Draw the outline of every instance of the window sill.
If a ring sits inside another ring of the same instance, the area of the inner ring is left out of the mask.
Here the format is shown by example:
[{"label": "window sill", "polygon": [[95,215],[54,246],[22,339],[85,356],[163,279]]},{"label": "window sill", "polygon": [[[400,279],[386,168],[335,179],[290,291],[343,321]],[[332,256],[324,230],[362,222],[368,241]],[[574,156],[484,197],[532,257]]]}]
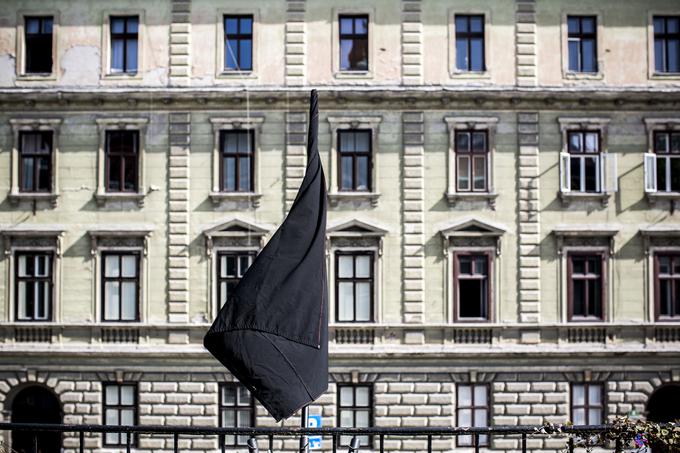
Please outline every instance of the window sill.
[{"label": "window sill", "polygon": [[129,73],[122,72],[120,73],[108,73],[103,76],[101,80],[108,81],[134,80],[135,81],[137,80],[142,81],[143,77],[141,72]]},{"label": "window sill", "polygon": [[371,207],[376,207],[378,204],[378,200],[381,194],[374,192],[335,192],[327,194],[331,206],[336,207],[343,203],[352,203],[357,207],[362,204],[369,203]]},{"label": "window sill", "polygon": [[258,208],[260,205],[261,193],[249,192],[210,192],[209,197],[214,205],[218,205],[224,202],[249,202],[253,208]]},{"label": "window sill", "polygon": [[654,72],[656,73],[651,74],[649,78],[651,80],[680,80],[680,73],[658,73]]},{"label": "window sill", "polygon": [[562,77],[566,80],[603,80],[605,75],[601,72],[594,73],[580,72],[565,72]]},{"label": "window sill", "polygon": [[600,193],[569,192],[559,192],[558,195],[562,202],[563,206],[569,206],[573,202],[584,202],[588,203],[595,202],[599,201],[603,207],[607,207],[612,194],[606,192]]},{"label": "window sill", "polygon": [[249,70],[251,71],[225,71],[219,72],[216,76],[217,79],[255,79],[259,76],[253,72],[255,71]]},{"label": "window sill", "polygon": [[653,205],[659,202],[667,201],[674,202],[680,201],[680,192],[646,192],[646,197],[649,204]]},{"label": "window sill", "polygon": [[9,200],[13,205],[17,205],[22,202],[35,202],[46,201],[50,202],[52,207],[56,209],[58,202],[59,194],[55,193],[35,193],[17,192],[13,192],[8,195]]},{"label": "window sill", "polygon": [[99,192],[94,195],[94,197],[100,207],[104,206],[108,203],[119,202],[136,202],[139,208],[144,207],[145,194],[143,192],[131,193],[117,193]]},{"label": "window sill", "polygon": [[337,71],[334,75],[335,78],[342,79],[372,79],[373,75],[371,71],[353,71],[349,70],[345,71],[340,70],[342,71]]},{"label": "window sill", "polygon": [[451,79],[490,79],[491,75],[488,70],[484,71],[469,71],[455,70],[449,73]]},{"label": "window sill", "polygon": [[459,202],[476,202],[481,201],[487,203],[490,209],[495,210],[496,200],[498,193],[492,192],[446,192],[445,195],[447,201],[450,207],[454,207]]},{"label": "window sill", "polygon": [[56,81],[57,77],[55,73],[24,73],[26,74],[21,74],[17,76],[16,81],[20,82],[23,81],[29,82],[34,81]]}]

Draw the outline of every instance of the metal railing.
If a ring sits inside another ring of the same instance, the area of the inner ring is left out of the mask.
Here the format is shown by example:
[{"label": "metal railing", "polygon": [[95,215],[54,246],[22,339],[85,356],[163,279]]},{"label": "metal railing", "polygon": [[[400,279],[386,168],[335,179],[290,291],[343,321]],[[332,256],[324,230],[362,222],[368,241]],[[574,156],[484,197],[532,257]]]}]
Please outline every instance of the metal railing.
[{"label": "metal railing", "polygon": [[[116,448],[129,452],[133,451],[140,436],[161,436],[172,441],[163,450],[170,450],[176,453],[192,450],[180,446],[180,440],[201,436],[217,438],[219,444],[216,448],[224,452],[234,449],[224,444],[224,436],[237,436],[248,437],[247,443],[239,448],[243,451],[247,449],[251,453],[258,453],[262,449],[274,453],[276,438],[302,439],[300,451],[309,451],[307,436],[331,440],[331,448],[324,446],[325,451],[354,453],[371,450],[381,452],[399,450],[393,446],[385,446],[388,438],[415,438],[423,441],[423,448],[403,448],[405,449],[431,452],[454,449],[461,437],[466,439],[466,448],[477,453],[482,449],[491,448],[496,451],[508,449],[525,453],[529,450],[541,450],[534,445],[527,448],[528,442],[536,438],[558,437],[564,441],[562,451],[574,452],[580,443],[573,440],[593,439],[612,430],[612,425],[557,426],[553,425],[523,426],[503,426],[468,428],[458,427],[424,428],[396,427],[346,428],[305,428],[271,427],[233,428],[159,426],[131,426],[85,425],[10,423],[0,423],[0,432],[28,432],[37,439],[40,433],[52,432],[73,433],[78,440],[68,447],[83,453],[87,450],[95,450],[94,446],[86,446],[86,433],[89,440],[94,433],[114,433],[125,434],[125,442]],[[516,448],[483,445],[492,445],[493,439],[516,439]],[[613,445],[600,445],[616,452],[622,452],[625,446],[618,442]],[[448,448],[435,444],[435,440],[457,441]],[[280,450],[295,451],[299,448],[284,447]],[[366,445],[360,444],[362,439],[370,439]],[[40,451],[36,444],[35,452]]]}]

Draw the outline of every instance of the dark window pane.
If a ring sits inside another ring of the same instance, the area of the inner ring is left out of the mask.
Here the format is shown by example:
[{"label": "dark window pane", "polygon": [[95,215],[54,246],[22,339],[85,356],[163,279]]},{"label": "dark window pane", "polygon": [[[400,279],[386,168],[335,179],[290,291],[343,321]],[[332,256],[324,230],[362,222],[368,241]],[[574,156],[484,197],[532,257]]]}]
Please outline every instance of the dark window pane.
[{"label": "dark window pane", "polygon": [[240,33],[243,34],[250,34],[252,33],[252,29],[253,19],[251,18],[242,18],[240,21]]},{"label": "dark window pane", "polygon": [[571,34],[576,34],[580,33],[580,23],[578,18],[576,17],[568,17],[567,21],[568,29],[568,33]]},{"label": "dark window pane", "polygon": [[664,41],[661,39],[655,39],[654,45],[655,61],[655,72],[664,72],[665,68],[664,62],[665,58],[664,51]]},{"label": "dark window pane", "polygon": [[124,191],[132,191],[136,190],[136,186],[137,174],[136,175],[137,167],[136,162],[134,158],[126,158],[124,161],[125,168],[124,177]]},{"label": "dark window pane", "polygon": [[582,135],[579,133],[569,133],[568,136],[568,150],[571,152],[580,152],[582,151],[581,142]]},{"label": "dark window pane", "polygon": [[343,70],[347,70],[351,69],[350,57],[350,53],[352,50],[353,44],[352,40],[347,39],[345,40],[341,40],[340,45],[340,68]]},{"label": "dark window pane", "polygon": [[469,31],[468,26],[468,16],[456,16],[455,21],[455,23],[456,33],[467,32]]},{"label": "dark window pane", "polygon": [[127,24],[126,32],[129,33],[137,33],[138,31],[138,18],[136,17],[131,17],[127,19]]},{"label": "dark window pane", "polygon": [[37,159],[38,165],[38,174],[36,190],[40,191],[50,191],[50,169],[49,160],[46,158]]},{"label": "dark window pane", "polygon": [[598,171],[597,158],[584,158],[585,170],[585,191],[590,192],[594,192],[598,190],[597,183],[599,179],[597,169]]},{"label": "dark window pane", "polygon": [[674,73],[680,72],[680,40],[676,39],[668,40],[668,71]]},{"label": "dark window pane", "polygon": [[36,18],[28,18],[27,17],[25,26],[26,28],[26,33],[29,34],[39,34],[41,29],[40,24],[40,19]]},{"label": "dark window pane", "polygon": [[671,136],[670,145],[670,149],[671,153],[680,153],[680,133],[672,133]]},{"label": "dark window pane", "polygon": [[340,21],[340,33],[343,34],[352,34],[353,32],[353,20],[350,18],[341,18]]},{"label": "dark window pane", "polygon": [[570,40],[568,43],[569,65],[569,70],[577,72],[580,68],[579,62],[580,58],[579,49],[579,41]]},{"label": "dark window pane", "polygon": [[479,38],[471,39],[471,47],[470,51],[471,53],[471,62],[470,69],[473,71],[484,71],[484,56],[483,39]]},{"label": "dark window pane", "polygon": [[458,132],[456,136],[457,140],[457,150],[461,152],[469,151],[470,147],[469,138],[469,133],[467,132]]},{"label": "dark window pane", "polygon": [[126,51],[127,55],[127,61],[126,70],[129,72],[137,72],[137,39],[131,39],[126,41],[126,45],[127,47]]},{"label": "dark window pane", "polygon": [[472,141],[472,147],[473,151],[480,152],[486,152],[486,134],[483,132],[474,132],[472,135],[473,140]]},{"label": "dark window pane", "polygon": [[572,190],[577,191],[581,191],[581,159],[577,157],[571,157],[570,162],[570,185]]},{"label": "dark window pane", "polygon": [[233,157],[228,157],[223,159],[224,170],[223,181],[223,185],[225,190],[230,191],[234,191],[236,188],[236,159]]},{"label": "dark window pane", "polygon": [[248,70],[252,69],[252,41],[248,39],[244,39],[240,41],[239,54],[241,58],[240,65],[240,69],[244,70]]},{"label": "dark window pane", "polygon": [[124,33],[125,31],[125,19],[123,18],[112,18],[111,23],[111,31],[114,33]]},{"label": "dark window pane", "polygon": [[342,167],[341,168],[341,173],[342,177],[341,182],[341,189],[353,189],[353,178],[352,157],[342,157],[341,162]]},{"label": "dark window pane", "polygon": [[582,41],[583,65],[582,72],[597,72],[597,64],[596,45],[594,40],[587,39]]},{"label": "dark window pane", "polygon": [[669,135],[666,133],[656,133],[654,136],[655,139],[654,144],[654,148],[656,152],[667,152],[669,148],[668,147],[668,141]]},{"label": "dark window pane", "polygon": [[665,31],[665,20],[661,17],[654,17],[653,21],[654,27],[654,33],[658,33],[657,34],[666,32]]},{"label": "dark window pane", "polygon": [[238,19],[236,18],[227,18],[226,20],[225,18],[225,23],[226,33],[231,34],[237,34],[238,32]]},{"label": "dark window pane", "polygon": [[667,24],[666,23],[667,28],[666,32],[670,34],[677,34],[680,30],[680,18],[676,17],[672,17],[668,19]]},{"label": "dark window pane", "polygon": [[460,266],[460,274],[471,275],[472,273],[472,262],[471,257],[467,256],[462,256],[459,258]]},{"label": "dark window pane", "polygon": [[238,50],[235,46],[237,45],[237,41],[227,40],[225,47],[225,66],[227,69],[238,70],[237,54]]},{"label": "dark window pane", "polygon": [[667,180],[666,176],[667,172],[667,164],[668,160],[664,157],[657,157],[657,187],[659,191],[667,191]]},{"label": "dark window pane", "polygon": [[601,285],[600,280],[589,280],[588,290],[589,288],[588,299],[589,304],[587,315],[595,317],[600,318],[602,314],[601,311]]},{"label": "dark window pane", "polygon": [[250,177],[250,157],[241,157],[239,160],[240,165],[239,172],[239,190],[245,192],[250,191],[251,186]]},{"label": "dark window pane", "polygon": [[680,157],[676,158],[670,158],[670,164],[671,168],[670,169],[670,190],[674,192],[680,192]]},{"label": "dark window pane", "polygon": [[479,16],[474,16],[470,18],[470,31],[472,32],[476,32],[478,33],[483,31],[483,17]]},{"label": "dark window pane", "polygon": [[368,19],[364,17],[365,18],[357,18],[355,21],[355,29],[354,33],[357,34],[367,34],[368,32]]},{"label": "dark window pane", "polygon": [[581,28],[581,33],[594,33],[595,31],[595,19],[590,17],[586,17],[588,18],[583,18],[581,24],[582,30]]},{"label": "dark window pane", "polygon": [[368,190],[368,178],[369,174],[368,163],[368,157],[364,156],[358,156],[357,159],[357,179],[356,190]]},{"label": "dark window pane", "polygon": [[463,39],[456,40],[456,68],[460,70],[469,70],[468,59],[468,41]]},{"label": "dark window pane", "polygon": [[122,183],[120,179],[121,171],[121,159],[110,159],[108,167],[108,183],[107,190],[116,192],[121,190],[121,185]]},{"label": "dark window pane", "polygon": [[574,316],[586,316],[586,282],[583,280],[573,280],[573,312]]},{"label": "dark window pane", "polygon": [[485,318],[485,313],[484,307],[485,303],[485,281],[481,280],[471,280],[461,279],[459,282],[459,318]]}]

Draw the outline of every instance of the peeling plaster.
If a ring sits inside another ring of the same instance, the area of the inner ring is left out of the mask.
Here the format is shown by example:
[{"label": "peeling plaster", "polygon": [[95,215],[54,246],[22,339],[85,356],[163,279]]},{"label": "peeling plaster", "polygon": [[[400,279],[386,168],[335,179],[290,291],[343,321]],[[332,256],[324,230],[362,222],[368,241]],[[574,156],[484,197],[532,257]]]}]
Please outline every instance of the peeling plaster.
[{"label": "peeling plaster", "polygon": [[147,71],[143,76],[143,83],[146,85],[161,85],[165,86],[168,82],[168,72],[166,68],[158,68],[153,70]]},{"label": "peeling plaster", "polygon": [[2,54],[0,57],[0,86],[5,86],[9,87],[14,85],[16,77],[16,59],[13,55],[9,54]]},{"label": "peeling plaster", "polygon": [[61,83],[64,85],[95,86],[99,84],[100,69],[100,63],[101,59],[98,47],[94,46],[73,46],[65,51],[61,58]]}]

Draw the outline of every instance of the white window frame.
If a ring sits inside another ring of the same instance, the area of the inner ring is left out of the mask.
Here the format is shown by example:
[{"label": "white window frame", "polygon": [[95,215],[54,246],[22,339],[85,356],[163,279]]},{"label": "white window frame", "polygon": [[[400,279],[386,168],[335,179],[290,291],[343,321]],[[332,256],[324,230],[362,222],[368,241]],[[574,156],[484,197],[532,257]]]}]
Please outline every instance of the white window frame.
[{"label": "white window frame", "polygon": [[[147,191],[145,180],[145,168],[146,138],[149,118],[129,118],[98,118],[95,120],[97,124],[99,132],[99,146],[97,156],[97,187],[94,197],[99,206],[103,206],[110,202],[133,201],[137,203],[138,207],[143,208]],[[137,131],[139,135],[138,151],[138,191],[135,193],[125,193],[127,192],[114,193],[106,191],[106,135],[107,131],[116,131],[123,130]]]},{"label": "white window frame", "polygon": [[[596,118],[592,117],[584,118],[560,117],[558,121],[562,137],[562,147],[558,161],[558,172],[559,190],[558,194],[562,201],[566,205],[573,201],[581,200],[586,201],[599,200],[605,208],[608,204],[610,199],[614,193],[618,191],[618,185],[617,154],[608,152],[608,128],[609,118]],[[571,155],[568,150],[568,134],[573,131],[598,132],[600,136],[598,167],[598,192],[584,192],[572,190],[571,186],[570,167]]]},{"label": "white window frame", "polygon": [[[331,206],[334,207],[343,202],[354,202],[360,205],[367,203],[372,207],[377,206],[380,193],[378,184],[379,172],[379,126],[382,120],[382,116],[328,116],[327,120],[330,126],[330,149],[328,167],[329,188],[328,195]],[[371,159],[371,190],[367,192],[339,191],[338,168],[338,160],[339,146],[338,131],[371,130]]]},{"label": "white window frame", "polygon": [[[260,80],[258,50],[260,47],[259,42],[260,34],[259,30],[260,18],[260,8],[247,9],[239,8],[232,9],[220,9],[217,11],[216,24],[216,35],[215,78],[219,81],[240,81],[244,79],[256,81]],[[224,58],[225,52],[224,31],[224,16],[229,15],[253,15],[252,34],[252,70],[233,71],[225,70],[225,62]]]},{"label": "white window frame", "polygon": [[[329,286],[329,300],[333,299],[332,310],[330,310],[329,315],[333,323],[339,325],[354,325],[378,323],[377,318],[378,292],[378,273],[379,271],[380,249],[378,245],[373,247],[332,247],[329,262],[328,270],[329,276],[332,275],[332,279],[329,279],[331,283]],[[336,280],[337,272],[336,265],[338,253],[355,257],[354,253],[362,255],[372,254],[373,266],[372,273],[373,271],[373,302],[373,311],[372,316],[375,321],[341,321],[337,320],[338,306],[339,302],[336,298],[336,288],[337,284]]]},{"label": "white window frame", "polygon": [[253,263],[261,249],[260,247],[250,246],[217,246],[212,249],[210,263],[211,274],[209,279],[209,283],[211,300],[211,305],[210,310],[212,315],[211,319],[215,317],[221,308],[219,296],[220,291],[218,283],[217,273],[219,268],[219,258],[221,253],[241,253],[245,254],[250,253],[254,253]]},{"label": "white window frame", "polygon": [[[564,80],[569,81],[589,80],[592,81],[605,81],[604,68],[605,64],[604,61],[605,49],[604,34],[605,30],[604,21],[604,11],[600,9],[578,9],[573,9],[563,10],[561,14],[561,22],[560,26],[561,38],[561,50],[562,76]],[[568,16],[594,16],[597,22],[596,29],[597,73],[592,73],[576,72],[569,70],[568,28],[568,24],[567,20]]]},{"label": "white window frame", "polygon": [[[60,60],[58,40],[59,36],[59,26],[60,20],[59,11],[47,9],[27,10],[23,9],[17,12],[16,41],[16,70],[17,82],[33,82],[56,81],[58,78],[58,68],[60,68]],[[25,69],[26,65],[25,21],[26,17],[32,17],[35,16],[52,16],[53,20],[52,41],[52,71],[48,74],[39,74],[27,73]]]},{"label": "white window frame", "polygon": [[645,287],[644,295],[645,311],[645,322],[656,322],[656,313],[655,268],[655,256],[658,254],[670,253],[671,254],[680,254],[680,225],[676,224],[668,224],[666,225],[654,225],[641,228],[640,233],[642,237],[645,257],[644,261]]},{"label": "white window frame", "polygon": [[[494,165],[496,154],[496,140],[498,117],[467,117],[445,116],[444,120],[447,124],[449,135],[449,144],[447,156],[447,189],[445,196],[450,206],[454,206],[458,201],[485,201],[491,209],[495,209],[495,202],[498,195],[495,190],[495,174]],[[457,187],[457,159],[455,145],[456,133],[460,130],[487,131],[487,190],[478,192],[458,192]]]},{"label": "white window frame", "polygon": [[[473,79],[490,80],[493,66],[491,47],[491,43],[492,13],[490,9],[470,8],[461,7],[463,8],[450,8],[447,15],[448,23],[447,22],[448,38],[447,46],[448,50],[448,74],[451,79]],[[484,57],[485,71],[466,71],[457,69],[456,64],[456,36],[455,15],[484,15]]]},{"label": "white window frame", "polygon": [[[145,10],[141,9],[117,9],[103,11],[101,32],[102,30],[101,51],[101,82],[137,81],[141,82],[146,71],[144,45],[147,39],[146,32]],[[137,61],[137,70],[135,73],[115,72],[111,71],[111,39],[110,20],[113,15],[113,17],[124,16],[138,16],[138,38]]]},{"label": "white window frame", "polygon": [[[644,122],[646,126],[648,147],[647,151],[643,155],[643,167],[644,171],[643,182],[644,190],[649,203],[653,205],[657,201],[666,199],[671,200],[676,199],[680,199],[680,192],[676,192],[661,190],[657,187],[657,160],[661,157],[654,151],[654,134],[657,132],[680,132],[680,118],[655,118],[645,118]],[[670,166],[667,165],[668,174],[670,177]],[[679,156],[674,158],[680,158],[680,154]]]},{"label": "white window frame", "polygon": [[[458,325],[479,324],[489,325],[495,322],[499,310],[497,302],[500,294],[497,288],[500,283],[496,270],[499,266],[500,256],[497,252],[497,247],[481,247],[449,246],[447,252],[447,288],[449,304],[448,317],[449,323]],[[467,320],[455,319],[456,309],[458,303],[457,290],[457,282],[454,277],[454,273],[456,256],[461,253],[482,254],[489,256],[487,281],[490,286],[489,290],[488,311],[486,320],[479,318],[471,318],[468,322]]]},{"label": "white window frame", "polygon": [[[374,49],[376,26],[375,22],[376,14],[375,8],[369,7],[351,8],[353,7],[341,7],[332,9],[330,21],[332,37],[331,41],[332,69],[333,77],[337,79],[373,79],[375,71],[375,53]],[[368,15],[368,71],[349,71],[340,69],[340,48],[339,25],[339,19],[340,15]]]},{"label": "white window frame", "polygon": [[[252,116],[242,117],[214,117],[209,119],[213,129],[212,177],[212,183],[209,197],[214,205],[220,205],[225,202],[234,202],[247,203],[253,208],[258,208],[262,197],[260,164],[262,151],[261,146],[262,126],[265,120],[264,114],[257,113]],[[221,163],[220,136],[222,131],[231,131],[252,130],[254,135],[253,164],[253,192],[220,192],[220,167]]]},{"label": "white window frame", "polygon": [[665,10],[656,9],[648,11],[647,28],[647,43],[648,65],[648,79],[657,81],[662,80],[680,80],[680,73],[660,73],[655,71],[654,27],[653,20],[655,16],[680,16],[680,11],[677,9]]},{"label": "white window frame", "polygon": [[[13,118],[9,120],[12,129],[13,141],[11,152],[10,177],[10,191],[8,195],[11,202],[16,204],[22,201],[48,201],[54,209],[57,205],[60,194],[59,191],[59,136],[62,120],[57,118]],[[51,181],[52,186],[50,193],[30,193],[20,192],[19,185],[20,148],[19,137],[21,132],[39,132],[42,131],[52,132]]]}]

